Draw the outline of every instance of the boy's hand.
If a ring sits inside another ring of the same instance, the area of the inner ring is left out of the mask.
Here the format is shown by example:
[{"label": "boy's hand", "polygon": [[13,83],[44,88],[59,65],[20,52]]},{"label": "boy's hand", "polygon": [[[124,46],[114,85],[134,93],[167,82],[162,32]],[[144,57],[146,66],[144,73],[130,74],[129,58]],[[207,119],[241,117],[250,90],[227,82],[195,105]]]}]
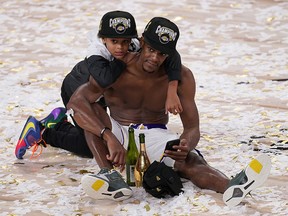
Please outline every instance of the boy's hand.
[{"label": "boy's hand", "polygon": [[165,103],[166,114],[168,114],[168,112],[173,113],[171,114],[177,115],[177,114],[182,112],[183,110],[180,100],[177,94],[175,93],[173,94],[171,94],[167,95],[166,104]]}]

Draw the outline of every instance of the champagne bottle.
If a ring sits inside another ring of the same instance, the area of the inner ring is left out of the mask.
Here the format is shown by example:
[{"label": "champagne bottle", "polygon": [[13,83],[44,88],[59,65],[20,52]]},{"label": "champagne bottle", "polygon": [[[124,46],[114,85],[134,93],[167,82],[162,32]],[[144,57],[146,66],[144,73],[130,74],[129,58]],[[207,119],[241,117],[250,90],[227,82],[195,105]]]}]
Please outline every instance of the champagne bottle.
[{"label": "champagne bottle", "polygon": [[138,159],[136,164],[135,173],[135,181],[136,187],[141,187],[142,185],[144,172],[146,171],[150,164],[150,161],[147,154],[145,144],[145,135],[142,133],[139,134],[140,148],[140,155],[139,153]]},{"label": "champagne bottle", "polygon": [[135,186],[135,179],[134,174],[135,168],[139,153],[136,145],[134,133],[134,129],[131,127],[129,127],[128,131],[129,135],[128,148],[127,147],[126,160],[126,180],[128,185],[131,186]]}]

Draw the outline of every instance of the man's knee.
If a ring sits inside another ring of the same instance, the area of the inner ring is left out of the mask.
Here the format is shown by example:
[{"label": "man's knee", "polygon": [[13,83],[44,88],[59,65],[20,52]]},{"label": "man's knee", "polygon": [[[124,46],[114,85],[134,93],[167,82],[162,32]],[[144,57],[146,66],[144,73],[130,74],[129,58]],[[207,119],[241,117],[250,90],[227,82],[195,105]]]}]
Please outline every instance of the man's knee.
[{"label": "man's knee", "polygon": [[175,161],[174,168],[177,170],[181,177],[187,178],[190,179],[194,177],[200,173],[203,166],[207,166],[207,163],[203,157],[196,153],[191,151],[187,156],[186,160],[184,161],[178,162],[180,161]]},{"label": "man's knee", "polygon": [[198,153],[191,151],[190,151],[187,156],[186,159],[185,163],[188,165],[194,166],[201,165],[207,165],[207,163],[203,157],[203,156],[198,154]]}]

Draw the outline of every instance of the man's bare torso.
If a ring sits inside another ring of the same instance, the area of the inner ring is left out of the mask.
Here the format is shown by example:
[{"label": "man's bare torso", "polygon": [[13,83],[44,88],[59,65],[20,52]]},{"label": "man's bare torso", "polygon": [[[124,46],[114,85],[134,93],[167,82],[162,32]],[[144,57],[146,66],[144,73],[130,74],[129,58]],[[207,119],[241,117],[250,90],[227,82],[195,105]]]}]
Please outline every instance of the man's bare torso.
[{"label": "man's bare torso", "polygon": [[127,58],[131,58],[122,74],[113,85],[113,86],[106,91],[104,95],[107,104],[110,110],[110,114],[115,120],[124,125],[129,125],[130,123],[163,124],[167,124],[168,120],[168,115],[165,114],[165,105],[168,83],[168,78],[162,66],[157,72],[149,73],[142,70],[140,55],[130,54]]}]

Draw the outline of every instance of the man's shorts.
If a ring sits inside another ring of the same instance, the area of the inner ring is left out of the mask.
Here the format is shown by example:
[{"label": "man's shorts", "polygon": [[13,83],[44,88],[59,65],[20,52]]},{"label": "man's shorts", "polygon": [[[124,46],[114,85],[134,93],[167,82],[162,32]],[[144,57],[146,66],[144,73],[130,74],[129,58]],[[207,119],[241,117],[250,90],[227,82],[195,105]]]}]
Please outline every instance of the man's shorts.
[{"label": "man's shorts", "polygon": [[[131,125],[134,129],[135,139],[138,150],[140,149],[139,138],[138,138],[140,133],[145,133],[145,143],[147,154],[151,163],[155,160],[158,161],[161,159],[164,152],[167,141],[179,138],[178,134],[173,133],[167,129],[165,125],[161,124],[143,124],[135,125]],[[112,118],[110,118],[112,125],[112,131],[122,145],[123,145],[126,150],[128,146],[128,130],[129,126],[124,126],[120,124]],[[175,161],[167,156],[163,161],[167,165],[173,167]]]}]

